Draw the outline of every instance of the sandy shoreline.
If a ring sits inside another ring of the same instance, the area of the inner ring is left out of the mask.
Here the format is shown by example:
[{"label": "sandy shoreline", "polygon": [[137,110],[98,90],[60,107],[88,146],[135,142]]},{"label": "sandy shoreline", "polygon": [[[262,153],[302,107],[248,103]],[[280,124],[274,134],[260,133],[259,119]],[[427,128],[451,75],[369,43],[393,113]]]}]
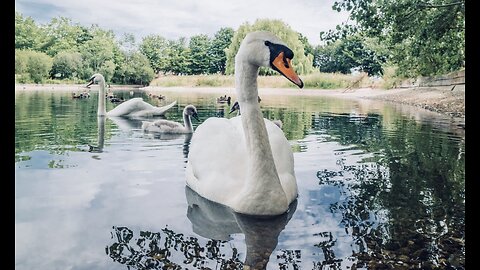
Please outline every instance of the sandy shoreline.
[{"label": "sandy shoreline", "polygon": [[[287,88],[259,88],[259,96],[270,95],[287,95],[324,96],[340,98],[359,99],[367,99],[387,101],[411,105],[419,107],[457,118],[465,118],[465,84],[455,86],[403,88],[389,89],[362,88],[354,89],[309,89]],[[235,89],[231,87],[197,87],[193,88],[179,87],[144,87],[136,86],[113,85],[109,90],[136,89],[154,93],[159,92],[208,93],[225,94],[235,96]],[[84,84],[80,85],[65,85],[57,84],[47,85],[15,84],[15,91],[47,90],[76,92],[88,90]],[[99,86],[93,86],[89,89],[94,89]]]},{"label": "sandy shoreline", "polygon": [[[366,88],[350,89],[308,89],[286,88],[259,88],[259,96],[272,95],[288,95],[323,96],[339,98],[360,99],[368,99],[399,103],[419,107],[457,118],[465,118],[465,85],[456,85],[458,86],[426,87],[405,88],[387,89]],[[234,88],[193,88],[171,87],[167,88],[163,87],[146,87],[142,89],[148,92],[159,92],[163,91],[174,92],[197,92],[212,93],[234,95],[235,93]]]}]

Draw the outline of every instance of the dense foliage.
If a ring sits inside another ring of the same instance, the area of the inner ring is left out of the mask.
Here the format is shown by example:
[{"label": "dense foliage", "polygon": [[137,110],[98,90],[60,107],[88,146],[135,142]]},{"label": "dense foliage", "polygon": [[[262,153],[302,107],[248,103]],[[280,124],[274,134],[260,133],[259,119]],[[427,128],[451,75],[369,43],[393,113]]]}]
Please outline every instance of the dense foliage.
[{"label": "dense foliage", "polygon": [[[264,19],[260,20],[256,20],[254,24],[245,23],[239,27],[232,39],[232,41],[228,48],[227,55],[226,74],[234,74],[234,60],[235,56],[238,51],[241,42],[248,33],[251,32],[261,30],[269,31],[273,33],[286,43],[289,48],[294,52],[294,57],[292,61],[294,67],[298,74],[307,74],[313,72],[313,55],[309,54],[305,54],[304,43],[302,42],[307,42],[305,38],[293,30],[290,26],[279,20],[273,20]],[[260,74],[276,74],[276,72],[270,69],[264,69],[260,69]]]},{"label": "dense foliage", "polygon": [[321,33],[321,39],[328,41],[343,40],[351,35],[359,34],[364,37],[376,37],[388,51],[390,63],[397,66],[399,74],[410,77],[421,75],[433,75],[451,72],[464,68],[465,62],[465,0],[403,0],[399,1],[385,0],[378,1],[364,0],[337,0],[333,5],[333,10],[349,12],[352,24],[345,23],[330,31]]},{"label": "dense foliage", "polygon": [[323,72],[331,73],[332,72],[339,72],[347,74],[354,70],[366,72],[370,75],[383,75],[383,69],[382,65],[386,62],[387,58],[386,54],[374,46],[369,44],[359,36],[355,35],[340,39],[325,46],[316,46],[314,53],[314,66],[319,68]]},{"label": "dense foliage", "polygon": [[[348,74],[354,71],[366,72],[370,76],[383,74],[386,68],[391,67],[402,77],[426,76],[446,73],[464,68],[465,62],[465,0],[403,0],[399,1],[337,0],[333,5],[333,10],[350,12],[350,23],[344,23],[329,31],[318,33],[324,44],[312,46],[306,37],[280,20],[260,19],[251,24],[246,22],[236,30],[226,27],[219,29],[212,38],[204,34],[170,40],[158,34],[152,34],[145,37],[136,45],[133,34],[125,34],[122,40],[111,31],[102,29],[95,25],[87,27],[74,23],[66,17],[52,18],[50,22],[43,25],[37,23],[31,18],[15,11],[15,81],[22,83],[40,83],[47,79],[65,80],[77,82],[87,80],[94,72],[101,72],[109,83],[148,85],[156,75],[169,74],[179,75],[234,74],[234,58],[242,40],[248,32],[259,30],[271,31],[282,39],[295,53],[293,63],[297,72],[302,75],[315,71]],[[273,70],[261,68],[260,75],[276,74]]]},{"label": "dense foliage", "polygon": [[15,70],[17,74],[21,74],[19,77],[19,82],[25,82],[32,81],[36,83],[40,83],[43,79],[49,75],[49,72],[52,67],[52,58],[43,52],[39,52],[31,50],[20,50],[15,52]]},{"label": "dense foliage", "polygon": [[[23,83],[31,82],[40,83],[49,78],[59,80],[82,81],[88,79],[94,72],[101,72],[109,83],[132,84],[148,85],[157,74],[174,74],[181,75],[204,74],[225,74],[226,58],[226,50],[229,45],[234,34],[234,30],[230,28],[222,28],[211,38],[203,34],[193,36],[188,39],[183,37],[176,40],[169,40],[157,34],[152,34],[145,37],[137,45],[133,34],[126,34],[121,38],[116,37],[113,32],[104,30],[95,25],[86,27],[73,23],[70,19],[63,17],[54,18],[48,23],[44,25],[37,24],[32,18],[23,16],[20,12],[15,12],[15,67],[16,81]],[[40,59],[46,62],[37,69],[31,67],[40,65]]]}]

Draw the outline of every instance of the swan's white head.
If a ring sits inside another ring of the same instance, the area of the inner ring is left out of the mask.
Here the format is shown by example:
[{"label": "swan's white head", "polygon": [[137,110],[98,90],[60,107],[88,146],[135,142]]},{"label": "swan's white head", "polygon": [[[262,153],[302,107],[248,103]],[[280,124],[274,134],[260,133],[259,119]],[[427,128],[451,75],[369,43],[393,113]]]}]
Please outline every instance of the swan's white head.
[{"label": "swan's white head", "polygon": [[102,74],[96,73],[97,74],[93,74],[88,81],[87,87],[93,84],[97,84],[101,82],[101,81],[105,82],[105,80]]},{"label": "swan's white head", "polygon": [[269,32],[265,31],[257,31],[248,33],[242,42],[236,56],[235,61],[246,61],[250,64],[260,67],[260,66],[272,68],[301,88],[303,87],[303,83],[294,70],[291,61],[293,59],[294,55],[293,51],[287,47],[285,43],[276,36]]},{"label": "swan's white head", "polygon": [[185,115],[194,117],[198,122],[199,120],[196,107],[193,105],[188,105],[184,108],[183,113]]}]

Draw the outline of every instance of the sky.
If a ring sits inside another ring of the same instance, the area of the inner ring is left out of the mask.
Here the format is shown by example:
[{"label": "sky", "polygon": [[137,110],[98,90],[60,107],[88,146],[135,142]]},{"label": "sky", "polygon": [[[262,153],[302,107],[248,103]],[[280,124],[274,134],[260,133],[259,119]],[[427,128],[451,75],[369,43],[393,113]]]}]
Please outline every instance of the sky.
[{"label": "sky", "polygon": [[236,30],[245,22],[254,23],[256,19],[280,19],[292,28],[307,37],[309,42],[314,45],[320,44],[319,32],[334,29],[336,25],[348,20],[348,14],[344,12],[340,13],[331,9],[335,0],[207,0],[68,0],[15,0],[15,10],[27,17],[32,17],[37,24],[47,24],[52,18],[61,16],[69,18],[74,22],[87,27],[95,23],[103,29],[113,31],[117,36],[121,36],[125,33],[133,34],[139,43],[142,37],[152,34],[160,35],[168,39],[176,39],[182,37],[189,37],[200,34],[206,34],[211,37],[223,27],[230,27]]}]

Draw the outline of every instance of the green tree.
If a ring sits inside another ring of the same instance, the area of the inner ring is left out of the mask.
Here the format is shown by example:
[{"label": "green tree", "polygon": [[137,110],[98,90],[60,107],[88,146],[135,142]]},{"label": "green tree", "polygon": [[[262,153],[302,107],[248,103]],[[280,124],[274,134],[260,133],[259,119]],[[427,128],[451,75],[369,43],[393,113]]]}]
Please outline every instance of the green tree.
[{"label": "green tree", "polygon": [[52,77],[53,78],[57,77],[61,79],[68,78],[73,78],[77,77],[82,68],[83,64],[82,55],[78,52],[62,51],[54,56],[53,60],[53,64],[52,68],[50,72]]},{"label": "green tree", "polygon": [[445,73],[464,68],[465,56],[465,0],[454,0],[444,1],[434,0],[430,1],[416,0],[388,1],[353,0],[338,0],[333,5],[333,10],[350,12],[350,17],[355,24],[344,24],[337,26],[336,30],[332,30],[320,34],[322,40],[333,40],[350,35],[355,32],[371,37],[378,37],[381,42],[390,50],[392,63],[398,66],[397,72],[401,75],[412,77],[420,75],[432,75]]},{"label": "green tree", "polygon": [[379,48],[369,48],[373,46],[357,35],[353,35],[340,39],[322,46],[317,46],[314,53],[314,66],[318,67],[323,72],[340,72],[346,74],[350,73],[352,69],[355,69],[366,72],[370,75],[379,75],[383,74],[382,64],[386,62],[387,56],[381,52]]},{"label": "green tree", "polygon": [[25,52],[25,50],[15,49],[15,74],[19,74],[19,75],[27,72],[28,55]]},{"label": "green tree", "polygon": [[186,44],[186,39],[183,37],[177,40],[169,40],[169,53],[168,57],[169,61],[166,70],[174,74],[181,75],[190,74],[190,50]]},{"label": "green tree", "polygon": [[108,74],[103,74],[107,81],[112,78],[115,67],[115,52],[119,51],[118,44],[115,40],[114,32],[102,30],[96,26],[93,26],[90,32],[92,34],[93,38],[85,42],[80,48],[80,52],[84,61],[84,68],[82,71],[82,78],[88,78],[95,72],[100,72],[101,69]]},{"label": "green tree", "polygon": [[114,61],[112,60],[108,60],[104,62],[103,62],[99,68],[98,67],[98,72],[102,74],[104,77],[106,81],[111,81],[113,77],[114,73],[116,69],[116,65]]},{"label": "green tree", "polygon": [[52,58],[44,53],[31,50],[16,50],[15,54],[16,60],[16,71],[20,72],[20,81],[25,82],[32,81],[36,83],[41,83],[44,79],[48,78],[52,65]]},{"label": "green tree", "polygon": [[231,28],[225,27],[216,32],[212,41],[209,49],[210,61],[209,73],[214,74],[216,73],[225,74],[226,64],[227,59],[225,50],[226,51],[230,45],[235,31]]},{"label": "green tree", "polygon": [[142,43],[140,45],[140,52],[148,58],[149,64],[156,74],[161,71],[165,74],[168,70],[170,51],[169,44],[168,40],[163,37],[159,35],[148,35],[142,39]]},{"label": "green tree", "polygon": [[29,17],[24,18],[22,14],[16,11],[15,12],[15,49],[24,49],[37,50],[40,48],[44,34],[42,28],[38,27],[33,19]]},{"label": "green tree", "polygon": [[52,18],[49,24],[45,26],[45,41],[42,45],[41,50],[51,56],[55,56],[59,52],[68,50],[73,51],[78,51],[79,46],[83,44],[92,38],[87,29],[79,25],[74,25],[70,18],[61,17],[56,18]]},{"label": "green tree", "polygon": [[313,57],[314,53],[314,47],[309,43],[308,38],[303,35],[299,32],[298,33],[299,39],[302,43],[304,46],[304,52],[305,56],[312,55]]},{"label": "green tree", "polygon": [[208,36],[204,34],[199,34],[201,35],[196,35],[191,37],[189,42],[190,58],[189,66],[189,70],[191,74],[207,74],[209,70],[210,61],[211,61],[209,53],[208,55],[208,50],[211,46],[210,44],[211,42]]},{"label": "green tree", "polygon": [[[298,32],[294,31],[291,27],[280,20],[258,19],[252,26],[248,22],[241,25],[232,38],[232,42],[227,51],[227,55],[226,74],[234,74],[234,58],[240,46],[241,41],[243,40],[247,33],[254,31],[262,30],[269,31],[276,35],[293,51],[295,56],[292,61],[296,71],[299,74],[307,74],[313,72],[313,55],[306,56],[304,50],[304,46],[302,42],[299,38]],[[276,72],[270,69],[262,68],[260,70],[260,74],[277,74]]]},{"label": "green tree", "polygon": [[121,65],[118,68],[116,72],[119,73],[115,76],[118,78],[121,78],[121,83],[126,84],[135,84],[148,85],[151,80],[153,79],[155,74],[153,70],[149,65],[149,61],[146,56],[139,52],[125,52],[123,56],[124,58]]}]

